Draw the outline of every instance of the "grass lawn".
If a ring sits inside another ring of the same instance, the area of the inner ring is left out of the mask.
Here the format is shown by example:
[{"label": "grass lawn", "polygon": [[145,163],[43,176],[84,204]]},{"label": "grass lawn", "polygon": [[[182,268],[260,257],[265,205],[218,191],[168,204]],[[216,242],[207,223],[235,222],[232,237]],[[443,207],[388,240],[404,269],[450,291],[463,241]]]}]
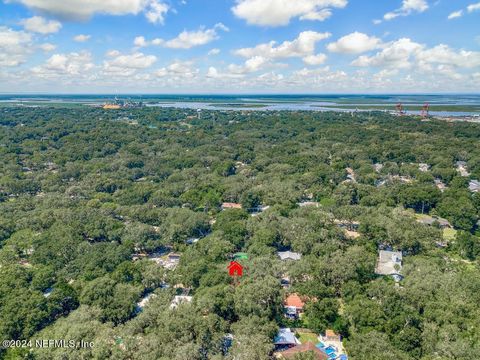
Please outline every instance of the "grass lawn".
[{"label": "grass lawn", "polygon": [[298,332],[300,342],[303,344],[309,341],[314,342],[312,343],[316,344],[319,342],[317,334],[304,332]]}]

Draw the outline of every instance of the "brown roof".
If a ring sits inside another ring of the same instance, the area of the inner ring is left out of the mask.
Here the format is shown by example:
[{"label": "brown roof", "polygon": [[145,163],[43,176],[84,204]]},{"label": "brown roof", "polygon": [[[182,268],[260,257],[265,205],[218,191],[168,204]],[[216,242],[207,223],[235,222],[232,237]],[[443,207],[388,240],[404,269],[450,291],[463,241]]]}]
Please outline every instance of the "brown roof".
[{"label": "brown roof", "polygon": [[223,203],[222,206],[224,208],[229,208],[242,209],[242,205],[237,203]]},{"label": "brown roof", "polygon": [[310,351],[314,353],[317,360],[327,360],[328,356],[323,352],[317,348],[313,342],[307,342],[307,343],[300,345],[296,346],[280,353],[281,357],[285,359],[293,359],[296,355],[300,353],[304,353]]},{"label": "brown roof", "polygon": [[288,307],[294,307],[298,308],[303,309],[303,308],[305,304],[302,300],[298,294],[294,293],[288,296],[284,302],[284,305]]}]

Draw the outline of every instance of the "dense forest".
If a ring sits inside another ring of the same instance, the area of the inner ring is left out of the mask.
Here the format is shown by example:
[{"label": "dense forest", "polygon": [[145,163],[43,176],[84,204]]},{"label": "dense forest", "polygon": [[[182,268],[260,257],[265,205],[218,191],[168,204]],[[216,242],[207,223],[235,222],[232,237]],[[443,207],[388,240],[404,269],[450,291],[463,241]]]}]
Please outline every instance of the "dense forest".
[{"label": "dense forest", "polygon": [[[480,179],[480,125],[396,116],[378,112],[356,114],[328,112],[204,111],[152,108],[112,110],[85,107],[57,108],[1,107],[0,120],[0,340],[70,339],[95,343],[92,348],[77,349],[65,347],[0,349],[0,359],[45,359],[260,360],[274,358],[274,338],[279,328],[305,328],[319,334],[330,328],[342,335],[348,358],[355,360],[407,360],[480,359],[480,233],[477,228],[480,214],[480,195],[470,181]],[[402,281],[374,274],[380,248],[403,252]],[[307,298],[304,316],[294,320],[285,316],[283,301],[292,292]],[[230,277],[226,266],[241,252],[244,275],[237,281]],[[278,251],[292,251],[302,255],[298,261],[281,261]],[[341,224],[357,224],[348,232]],[[427,218],[438,219],[427,225],[421,221]],[[242,204],[229,209],[222,203]],[[307,353],[295,359],[311,359]],[[442,227],[439,218],[450,224]]]}]

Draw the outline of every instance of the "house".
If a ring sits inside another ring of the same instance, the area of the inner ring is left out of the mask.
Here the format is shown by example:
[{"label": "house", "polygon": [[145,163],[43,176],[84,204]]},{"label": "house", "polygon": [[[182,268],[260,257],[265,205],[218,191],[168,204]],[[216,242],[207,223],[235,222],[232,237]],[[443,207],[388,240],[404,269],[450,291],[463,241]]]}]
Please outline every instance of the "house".
[{"label": "house", "polygon": [[140,300],[136,305],[136,311],[138,312],[142,311],[144,307],[148,304],[150,300],[154,299],[157,295],[153,293],[149,293]]},{"label": "house", "polygon": [[289,318],[295,319],[299,317],[304,312],[304,308],[305,304],[301,297],[296,293],[292,293],[284,300],[284,304],[285,316]]},{"label": "house", "polygon": [[459,172],[462,177],[466,177],[470,176],[470,173],[468,171],[467,163],[464,161],[457,161],[456,164],[457,172]]},{"label": "house", "polygon": [[359,227],[360,227],[360,223],[357,221],[343,220],[335,219],[334,222],[339,228],[345,229],[351,231],[358,231]]},{"label": "house", "polygon": [[480,192],[480,182],[477,180],[471,180],[469,184],[469,190],[472,192],[476,193]]},{"label": "house", "polygon": [[296,261],[301,259],[302,255],[299,253],[297,253],[289,251],[285,251],[283,252],[277,252],[277,254],[283,262],[284,261],[288,260],[292,260]]},{"label": "house", "polygon": [[313,354],[313,357],[309,357],[309,359],[321,360],[325,360],[329,359],[328,355],[315,346],[314,342],[309,341],[307,343],[295,346],[284,351],[279,353],[278,354],[277,358],[282,359],[295,359],[300,354],[309,353]]},{"label": "house", "polygon": [[380,250],[379,255],[376,266],[375,271],[377,275],[389,276],[393,277],[395,281],[399,281],[404,277],[400,274],[402,267],[402,253],[399,251],[392,251]]},{"label": "house", "polygon": [[431,226],[437,224],[438,224],[441,229],[450,228],[452,228],[452,226],[448,220],[435,216],[426,216],[416,221],[422,224]]},{"label": "house", "polygon": [[380,163],[376,163],[372,165],[374,166],[373,167],[375,171],[376,172],[378,173],[383,169],[384,165]]},{"label": "house", "polygon": [[353,169],[348,167],[347,169],[346,167],[347,176],[347,180],[344,182],[349,182],[356,183],[356,175]]},{"label": "house", "polygon": [[170,309],[175,309],[181,304],[191,303],[193,299],[193,297],[191,296],[187,296],[181,295],[179,296],[175,296],[170,305]]},{"label": "house", "polygon": [[274,339],[274,343],[276,350],[285,350],[292,347],[300,344],[300,341],[296,338],[294,333],[292,332],[290,328],[280,328],[277,334]]},{"label": "house", "polygon": [[237,276],[241,277],[243,274],[243,266],[237,262],[235,261],[231,261],[230,265],[228,267],[230,277],[231,276]]},{"label": "house", "polygon": [[226,202],[221,205],[221,209],[223,210],[232,209],[242,209],[242,205],[238,203],[230,203]]},{"label": "house", "polygon": [[169,270],[174,270],[178,265],[179,264],[181,255],[176,253],[169,253],[169,254],[165,256],[164,253],[156,253],[148,255],[148,258],[153,261],[157,264]]},{"label": "house", "polygon": [[419,171],[424,172],[428,172],[430,168],[430,165],[429,165],[425,163],[420,163],[419,166]]},{"label": "house", "polygon": [[320,207],[320,203],[312,201],[303,201],[296,204],[301,207]]},{"label": "house", "polygon": [[438,189],[442,192],[444,192],[447,188],[447,187],[444,182],[439,179],[435,179],[435,184]]}]

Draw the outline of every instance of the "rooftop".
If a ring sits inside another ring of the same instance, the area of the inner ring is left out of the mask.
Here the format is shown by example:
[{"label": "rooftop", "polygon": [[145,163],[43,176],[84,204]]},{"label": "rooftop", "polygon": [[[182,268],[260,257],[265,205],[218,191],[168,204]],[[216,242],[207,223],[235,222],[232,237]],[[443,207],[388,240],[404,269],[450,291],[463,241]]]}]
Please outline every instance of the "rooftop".
[{"label": "rooftop", "polygon": [[297,253],[289,251],[284,251],[286,252],[277,252],[277,254],[280,258],[282,260],[300,260],[302,255],[299,253]]},{"label": "rooftop", "polygon": [[326,354],[316,347],[314,343],[309,341],[309,342],[294,347],[284,351],[280,354],[281,358],[290,359],[291,359],[295,358],[297,354],[308,352],[312,352],[314,355],[313,359],[320,360],[325,360],[329,358]]},{"label": "rooftop", "polygon": [[284,304],[287,307],[292,307],[297,308],[302,310],[305,305],[305,304],[301,298],[297,293],[292,293],[285,299]]},{"label": "rooftop", "polygon": [[238,203],[223,203],[222,205],[222,209],[242,209],[242,205]]},{"label": "rooftop", "polygon": [[[376,274],[381,275],[400,275],[401,270],[402,266],[402,253],[399,251],[392,251],[380,250],[379,255],[375,271]],[[398,270],[395,268],[398,267]]]},{"label": "rooftop", "polygon": [[277,345],[296,345],[300,344],[299,340],[295,337],[294,333],[292,332],[290,328],[280,328],[274,340],[274,344]]}]

